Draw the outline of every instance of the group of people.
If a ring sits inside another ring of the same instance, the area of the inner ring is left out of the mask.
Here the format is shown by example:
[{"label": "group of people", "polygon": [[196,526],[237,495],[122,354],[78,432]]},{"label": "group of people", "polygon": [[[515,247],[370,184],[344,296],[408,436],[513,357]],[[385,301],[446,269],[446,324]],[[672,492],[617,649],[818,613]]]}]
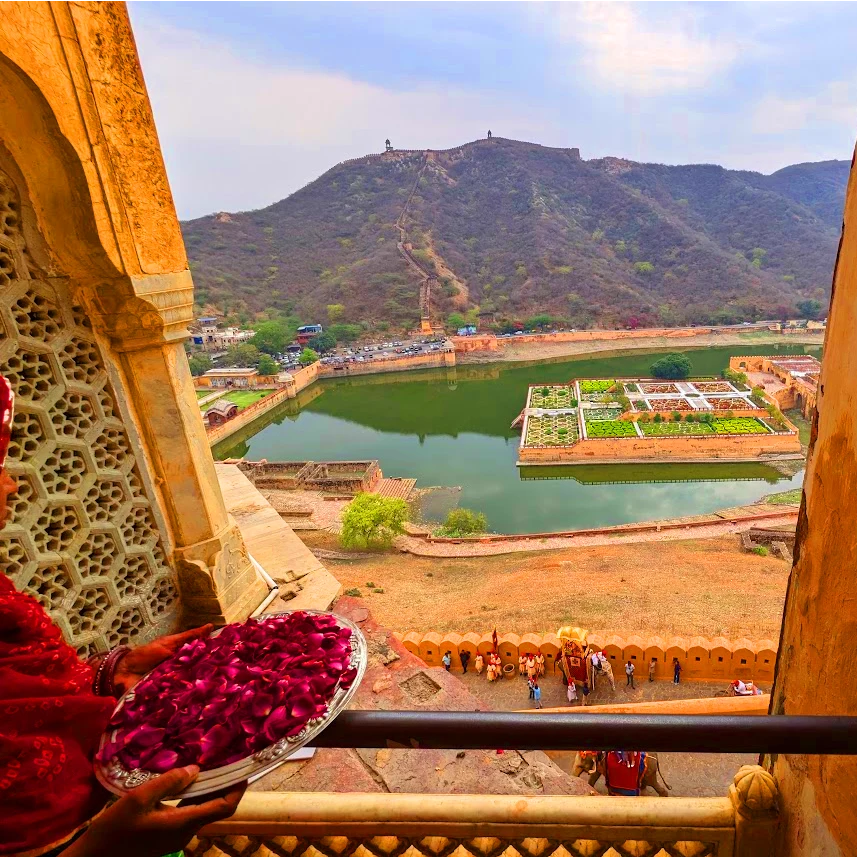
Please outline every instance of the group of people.
[{"label": "group of people", "polygon": [[[635,666],[632,660],[628,660],[625,665],[626,679],[626,687],[635,688],[634,673],[635,675]],[[673,683],[679,684],[682,668],[678,657],[673,657]],[[648,667],[648,682],[654,682],[658,662],[656,657],[651,657]]]}]

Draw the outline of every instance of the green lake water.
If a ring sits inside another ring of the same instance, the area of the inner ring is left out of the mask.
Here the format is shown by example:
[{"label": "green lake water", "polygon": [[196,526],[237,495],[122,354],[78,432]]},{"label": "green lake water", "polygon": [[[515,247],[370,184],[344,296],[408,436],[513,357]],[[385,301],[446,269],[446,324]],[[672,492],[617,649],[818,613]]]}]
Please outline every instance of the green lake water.
[{"label": "green lake water", "polygon": [[[423,512],[427,518],[437,517],[456,504],[485,512],[492,530],[509,533],[594,527],[704,513],[755,501],[764,495],[802,486],[803,470],[790,478],[759,463],[725,464],[580,465],[568,467],[516,467],[520,434],[509,427],[524,405],[527,388],[530,383],[564,383],[575,377],[646,376],[657,351],[630,354],[523,364],[492,364],[324,381],[304,391],[214,450],[216,458],[239,457],[274,460],[378,459],[385,476],[417,478],[419,487],[442,486],[461,489],[427,498]],[[820,358],[820,349],[801,346],[753,346],[685,350],[692,360],[694,376],[718,376],[733,354],[813,353]]]}]

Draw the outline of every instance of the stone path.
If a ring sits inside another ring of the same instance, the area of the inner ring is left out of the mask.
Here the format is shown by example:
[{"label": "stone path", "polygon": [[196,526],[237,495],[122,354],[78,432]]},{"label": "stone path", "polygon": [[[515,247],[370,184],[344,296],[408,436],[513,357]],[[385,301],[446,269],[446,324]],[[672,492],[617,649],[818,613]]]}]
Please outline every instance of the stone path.
[{"label": "stone path", "polygon": [[[413,536],[402,536],[396,540],[395,545],[399,550],[419,556],[432,557],[461,557],[498,555],[519,552],[551,550],[574,547],[588,547],[621,543],[656,542],[711,538],[744,532],[759,524],[751,519],[733,524],[730,519],[713,520],[703,525],[658,531],[654,528],[650,531],[626,533],[619,527],[607,534],[566,536],[526,537],[496,542],[462,542],[458,543],[432,542]],[[799,506],[782,506],[775,507],[783,513],[773,518],[764,518],[764,526],[771,528],[795,525]]]},{"label": "stone path", "polygon": [[[727,753],[714,754],[658,753],[665,778],[672,787],[671,796],[695,797],[725,796],[734,774],[742,765],[758,763],[756,755]],[[713,697],[716,691],[725,687],[726,682],[682,682],[678,686],[669,681],[637,681],[635,691],[625,687],[625,676],[621,675],[621,682],[617,676],[615,695],[606,682],[600,683],[595,693],[590,696],[590,707],[618,702],[635,702]],[[521,677],[489,683],[484,676],[476,676],[471,670],[467,675],[455,674],[475,697],[492,710],[507,711],[524,710],[535,707],[528,697],[526,681]],[[568,704],[565,688],[559,678],[547,674],[540,682],[543,706],[574,708]],[[573,754],[549,752],[549,756],[555,764],[570,773],[573,761]],[[595,788],[599,793],[607,794],[601,779]],[[761,689],[768,691],[770,687],[766,685]]]}]

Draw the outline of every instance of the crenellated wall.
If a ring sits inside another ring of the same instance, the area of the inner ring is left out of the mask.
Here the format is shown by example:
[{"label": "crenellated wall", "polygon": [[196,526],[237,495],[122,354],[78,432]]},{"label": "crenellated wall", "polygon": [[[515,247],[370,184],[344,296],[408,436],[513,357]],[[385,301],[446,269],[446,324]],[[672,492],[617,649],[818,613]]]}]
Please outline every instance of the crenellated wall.
[{"label": "crenellated wall", "polygon": [[[648,664],[652,657],[657,658],[656,678],[672,678],[672,659],[677,656],[682,666],[682,678],[688,680],[751,679],[758,682],[771,682],[773,678],[778,644],[771,640],[752,641],[746,638],[731,641],[724,638],[642,636],[589,633],[589,645],[602,649],[613,664],[615,676],[619,674],[623,663],[630,660],[636,664],[639,676],[647,676]],[[485,654],[493,648],[492,634],[420,632],[413,631],[396,635],[406,649],[431,666],[441,666],[441,659],[446,650],[451,653],[453,670],[461,671],[460,653],[466,650],[471,654],[471,665],[477,652]],[[560,641],[553,635],[525,634],[521,636],[511,633],[498,637],[501,662],[517,665],[520,654],[541,652],[545,658],[547,675],[551,675],[560,649]]]}]

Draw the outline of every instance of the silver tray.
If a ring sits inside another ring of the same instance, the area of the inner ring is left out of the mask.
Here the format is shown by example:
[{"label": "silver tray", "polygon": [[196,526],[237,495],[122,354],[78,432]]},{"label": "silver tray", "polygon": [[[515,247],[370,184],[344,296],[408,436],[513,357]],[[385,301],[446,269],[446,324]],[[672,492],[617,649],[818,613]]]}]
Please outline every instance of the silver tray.
[{"label": "silver tray", "polygon": [[[258,620],[300,612],[316,615],[334,615],[340,627],[350,628],[352,632],[350,640],[352,650],[349,666],[358,670],[352,685],[345,691],[338,685],[326,711],[321,717],[309,721],[306,727],[295,736],[282,739],[243,759],[228,765],[200,772],[196,780],[176,798],[188,798],[209,794],[238,784],[274,769],[296,751],[312,741],[350,702],[364,676],[368,660],[367,643],[361,631],[351,620],[326,611],[302,610],[264,614]],[[96,760],[94,764],[95,775],[101,784],[112,793],[122,796],[159,774],[143,769],[128,769],[115,758],[106,764]],[[120,698],[114,711],[118,711],[135,697],[133,687]],[[98,750],[114,737],[118,730],[110,729],[103,732]],[[221,632],[221,628],[212,632],[212,637]],[[137,686],[146,681],[146,675]]]}]

